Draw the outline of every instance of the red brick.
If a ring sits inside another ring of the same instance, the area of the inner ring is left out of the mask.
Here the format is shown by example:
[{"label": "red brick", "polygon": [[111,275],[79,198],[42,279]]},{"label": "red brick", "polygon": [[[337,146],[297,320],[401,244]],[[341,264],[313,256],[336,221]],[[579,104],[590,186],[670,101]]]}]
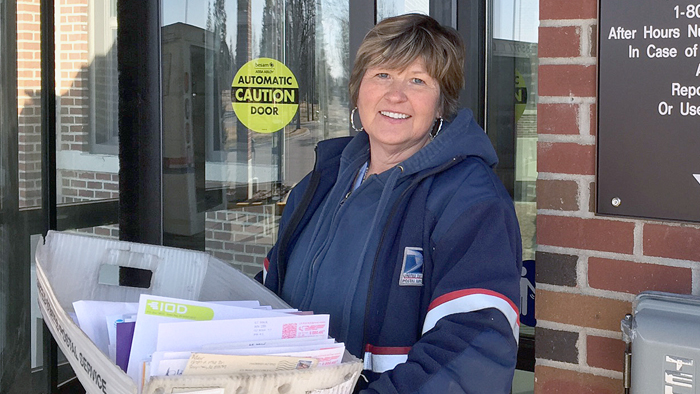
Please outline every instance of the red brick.
[{"label": "red brick", "polygon": [[594,336],[587,336],[587,365],[593,367],[622,372],[624,363],[624,353],[626,345],[622,340],[618,339]]},{"label": "red brick", "polygon": [[31,14],[27,13],[18,13],[17,16],[17,21],[26,22],[31,22],[35,20],[35,16]]},{"label": "red brick", "polygon": [[214,238],[215,240],[228,241],[232,240],[232,234],[224,232],[220,232],[216,231],[218,232],[214,232]]},{"label": "red brick", "polygon": [[94,191],[88,190],[80,190],[79,189],[78,194],[81,197],[90,198],[94,198]]},{"label": "red brick", "polygon": [[230,253],[226,253],[219,251],[209,251],[212,252],[213,256],[219,259],[226,261],[233,261],[233,255]]},{"label": "red brick", "polygon": [[95,227],[94,229],[94,233],[98,235],[107,236],[111,235],[110,234],[110,230],[107,228],[99,227]]},{"label": "red brick", "polygon": [[590,106],[590,131],[589,129],[590,135],[598,136],[597,135],[597,108],[595,104],[591,105]]},{"label": "red brick", "polygon": [[536,283],[541,283],[562,286],[575,287],[577,284],[577,269],[578,256],[572,255],[545,252],[541,251],[536,251]]},{"label": "red brick", "polygon": [[537,179],[537,209],[548,209],[564,211],[575,211],[579,209],[578,196],[578,185],[576,181],[553,180],[547,180]]},{"label": "red brick", "polygon": [[619,394],[623,392],[623,383],[621,379],[616,379],[573,371],[544,366],[539,365],[535,367],[535,381],[534,392],[538,394]]},{"label": "red brick", "polygon": [[634,245],[634,224],[629,222],[616,221],[600,219],[586,219],[574,217],[553,216],[539,214],[537,218],[537,244],[544,245],[567,247],[581,249],[632,254]]},{"label": "red brick", "polygon": [[658,265],[591,257],[588,261],[588,282],[591,287],[608,290],[637,294],[646,290],[653,290],[687,294],[692,291],[692,272],[690,268],[673,267]]},{"label": "red brick", "polygon": [[700,228],[677,226],[670,226],[658,224],[645,224],[643,230],[643,249],[645,255],[696,261],[700,261]]},{"label": "red brick", "polygon": [[578,105],[566,104],[538,104],[537,110],[538,134],[554,134],[575,135],[579,134]]},{"label": "red brick", "polygon": [[238,242],[253,242],[255,241],[255,237],[253,235],[245,234],[234,234],[234,236],[233,241]]},{"label": "red brick", "polygon": [[594,328],[611,331],[620,331],[620,321],[633,310],[629,302],[579,294],[555,292],[536,289],[536,320],[555,322],[578,326]]},{"label": "red brick", "polygon": [[597,0],[591,0],[563,1],[561,0],[540,0],[540,20],[563,19],[589,19],[597,17]]},{"label": "red brick", "polygon": [[540,96],[563,96],[586,97],[595,97],[596,93],[596,67],[584,65],[553,65],[540,65],[538,71],[538,92]]},{"label": "red brick", "polygon": [[538,153],[537,168],[538,172],[545,172],[570,174],[591,175],[595,175],[595,165],[596,153],[594,145],[584,145],[573,143],[564,143],[538,142]]},{"label": "red brick", "polygon": [[566,26],[562,27],[539,27],[538,57],[580,57],[580,41],[581,27],[573,26]]},{"label": "red brick", "polygon": [[40,49],[40,43],[38,42],[28,42],[24,41],[26,42],[18,43],[17,47],[18,51],[28,51],[26,52],[35,51],[39,51]]},{"label": "red brick", "polygon": [[579,351],[577,344],[579,340],[579,333],[566,331],[549,329],[537,327],[535,334],[535,344],[536,342],[535,357],[538,359],[545,359],[562,362],[578,364]]},{"label": "red brick", "polygon": [[40,11],[40,6],[38,2],[33,3],[24,1],[17,1],[17,12],[20,13],[24,12],[29,13],[39,13]]}]

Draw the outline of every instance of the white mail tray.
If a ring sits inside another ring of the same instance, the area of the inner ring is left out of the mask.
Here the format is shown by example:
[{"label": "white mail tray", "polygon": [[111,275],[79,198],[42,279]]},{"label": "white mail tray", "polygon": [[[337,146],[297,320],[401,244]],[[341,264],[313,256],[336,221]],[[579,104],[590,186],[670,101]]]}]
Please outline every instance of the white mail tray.
[{"label": "white mail tray", "polygon": [[[40,310],[60,349],[66,356],[88,394],[136,394],[140,392],[135,382],[105,355],[72,320],[68,313],[73,311],[72,302],[80,300],[138,302],[141,293],[203,301],[258,299],[262,305],[271,305],[274,309],[290,307],[266,288],[234,268],[206,253],[175,248],[135,243],[69,233],[51,231],[37,248],[37,283]],[[351,394],[362,369],[362,361],[347,353],[344,362],[338,366],[292,371],[227,375],[155,377],[147,381],[142,392],[146,394],[194,393],[223,394],[254,393],[258,394],[301,393],[326,394]],[[135,268],[153,272],[146,288],[138,288],[100,283],[100,273],[104,266],[113,266]]]}]

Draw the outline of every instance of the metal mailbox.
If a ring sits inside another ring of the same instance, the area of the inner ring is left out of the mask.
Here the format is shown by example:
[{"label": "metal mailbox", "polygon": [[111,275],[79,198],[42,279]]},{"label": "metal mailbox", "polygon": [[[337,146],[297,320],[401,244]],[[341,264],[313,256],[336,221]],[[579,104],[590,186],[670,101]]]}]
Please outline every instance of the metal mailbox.
[{"label": "metal mailbox", "polygon": [[633,314],[626,316],[621,325],[624,340],[627,344],[624,377],[626,393],[639,394],[699,394],[697,379],[698,374],[697,367],[700,360],[700,297],[696,296],[659,292],[645,292],[638,295],[633,303]]}]

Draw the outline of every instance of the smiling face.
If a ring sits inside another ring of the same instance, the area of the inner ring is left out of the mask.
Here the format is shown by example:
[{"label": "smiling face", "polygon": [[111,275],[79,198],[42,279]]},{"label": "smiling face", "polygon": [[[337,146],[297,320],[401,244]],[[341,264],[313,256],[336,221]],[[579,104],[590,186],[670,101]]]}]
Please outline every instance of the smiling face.
[{"label": "smiling face", "polygon": [[364,74],[358,91],[357,106],[362,125],[369,135],[371,148],[379,148],[393,155],[399,154],[407,158],[429,142],[429,133],[436,118],[440,116],[439,110],[440,88],[437,80],[428,75],[423,59],[419,57],[402,70],[391,69],[384,66],[368,68]]}]

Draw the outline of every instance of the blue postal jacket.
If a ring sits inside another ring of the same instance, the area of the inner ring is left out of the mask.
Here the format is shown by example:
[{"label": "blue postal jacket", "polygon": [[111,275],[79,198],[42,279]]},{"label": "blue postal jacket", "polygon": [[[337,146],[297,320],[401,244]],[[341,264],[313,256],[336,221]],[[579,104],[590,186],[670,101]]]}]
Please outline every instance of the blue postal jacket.
[{"label": "blue postal jacket", "polygon": [[428,144],[410,158],[384,173],[371,176],[354,191],[351,186],[359,169],[369,158],[368,136],[363,131],[356,136],[322,141],[317,146],[315,168],[291,192],[281,219],[278,241],[269,253],[264,273],[264,284],[294,307],[331,314],[331,335],[344,342],[351,353],[364,360],[364,373],[357,389],[364,393],[509,393],[516,361],[519,330],[519,286],[521,266],[521,238],[511,198],[493,171],[497,158],[489,139],[474,120],[471,111],[464,109]]}]

